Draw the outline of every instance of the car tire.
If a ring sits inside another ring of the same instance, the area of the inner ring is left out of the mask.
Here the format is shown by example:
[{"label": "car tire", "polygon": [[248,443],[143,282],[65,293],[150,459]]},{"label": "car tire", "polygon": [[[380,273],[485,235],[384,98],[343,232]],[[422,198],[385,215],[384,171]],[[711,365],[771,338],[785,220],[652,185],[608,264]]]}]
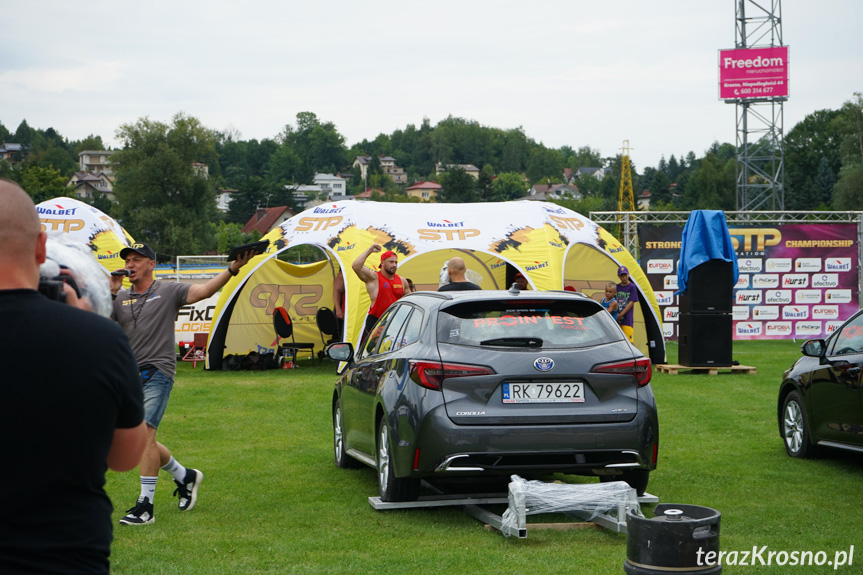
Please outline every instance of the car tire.
[{"label": "car tire", "polygon": [[784,399],[780,424],[786,452],[790,456],[796,458],[810,458],[816,455],[816,446],[810,441],[810,432],[802,400],[798,391],[792,391]]},{"label": "car tire", "polygon": [[337,468],[350,469],[361,467],[361,463],[348,455],[345,450],[344,435],[342,424],[342,414],[340,406],[340,402],[338,399],[334,402],[333,409],[333,429],[334,451],[334,461]]},{"label": "car tire", "polygon": [[419,497],[420,480],[412,478],[395,478],[389,430],[384,418],[378,423],[376,458],[376,467],[381,500],[385,502],[393,502],[414,501]]},{"label": "car tire", "polygon": [[636,492],[638,496],[642,496],[646,491],[649,480],[650,471],[643,469],[633,469],[622,473],[618,475],[604,475],[600,476],[600,482],[626,481]]}]

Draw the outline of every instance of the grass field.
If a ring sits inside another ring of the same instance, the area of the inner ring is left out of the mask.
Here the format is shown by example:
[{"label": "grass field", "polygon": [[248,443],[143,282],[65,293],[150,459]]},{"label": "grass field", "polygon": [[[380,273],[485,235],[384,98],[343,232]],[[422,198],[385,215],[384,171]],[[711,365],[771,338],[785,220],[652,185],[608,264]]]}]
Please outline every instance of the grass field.
[{"label": "grass field", "polygon": [[[504,538],[457,509],[374,511],[367,498],[378,494],[373,469],[341,470],[333,466],[330,402],[335,373],[332,362],[317,366],[303,359],[301,369],[263,372],[208,372],[181,362],[169,409],[158,435],[184,465],[201,469],[205,475],[195,510],[179,513],[169,476],[161,471],[155,499],[156,525],[129,528],[116,523],[139,495],[138,473],[109,473],[107,491],[116,506],[112,569],[116,574],[309,573],[468,574],[515,573],[544,574],[570,573],[621,574],[626,556],[626,536],[604,530],[550,531],[530,529],[527,539]],[[786,456],[776,425],[776,392],[783,372],[799,354],[799,341],[734,342],[734,359],[757,368],[757,374],[654,374],[652,384],[657,397],[660,421],[659,465],[647,489],[665,503],[683,503],[714,508],[722,513],[720,541],[722,551],[742,551],[764,546],[773,551],[824,551],[831,561],[835,552],[857,547],[853,565],[839,567],[839,573],[863,573],[863,528],[859,500],[863,477],[863,456],[836,452],[817,460],[797,461]],[[832,566],[779,566],[725,566],[725,572],[771,574],[834,572]],[[669,363],[676,362],[676,346],[669,344]]]}]

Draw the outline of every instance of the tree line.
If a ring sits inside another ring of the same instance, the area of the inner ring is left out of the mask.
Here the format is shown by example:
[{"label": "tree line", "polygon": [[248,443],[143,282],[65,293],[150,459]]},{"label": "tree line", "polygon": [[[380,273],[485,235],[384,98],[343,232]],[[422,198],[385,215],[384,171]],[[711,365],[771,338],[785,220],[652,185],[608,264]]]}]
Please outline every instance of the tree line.
[{"label": "tree line", "polygon": [[[348,192],[355,195],[371,187],[373,200],[415,202],[382,170],[378,156],[391,156],[406,173],[408,182],[436,181],[443,186],[439,202],[509,201],[525,196],[530,185],[562,183],[565,168],[606,167],[609,173],[601,180],[584,176],[575,182],[583,198],[560,202],[581,213],[617,210],[622,156],[603,156],[591,146],[550,148],[528,136],[522,128],[506,129],[484,126],[475,121],[451,116],[432,126],[429,120],[347,146],[333,123],[320,120],[313,112],[301,112],[273,138],[244,140],[236,133],[212,130],[193,117],[179,112],[167,123],[145,118],[120,126],[115,134],[121,146],[111,156],[116,203],[98,195],[89,202],[121,223],[132,236],[152,244],[160,254],[224,253],[228,246],[254,239],[239,232],[258,207],[286,205],[297,210],[291,186],[311,183],[315,173],[339,173],[348,180]],[[863,208],[863,95],[857,93],[838,110],[816,110],[792,128],[784,138],[786,210],[854,210]],[[650,191],[650,210],[736,209],[736,150],[733,144],[714,142],[699,156],[693,151],[661,159],[657,166],[640,169],[631,162],[633,192]],[[78,167],[78,154],[85,150],[105,150],[101,135],[91,135],[80,141],[67,141],[54,128],[36,129],[23,120],[13,134],[0,122],[0,142],[23,144],[24,151],[14,164],[0,160],[0,176],[19,182],[37,202],[70,194],[66,184]],[[215,199],[218,189],[235,189],[227,214],[216,211]],[[437,164],[472,164],[481,170],[477,180],[458,167],[437,174]],[[357,156],[371,157],[366,180],[352,164]],[[191,166],[196,162],[208,165],[208,177],[200,177]]]}]

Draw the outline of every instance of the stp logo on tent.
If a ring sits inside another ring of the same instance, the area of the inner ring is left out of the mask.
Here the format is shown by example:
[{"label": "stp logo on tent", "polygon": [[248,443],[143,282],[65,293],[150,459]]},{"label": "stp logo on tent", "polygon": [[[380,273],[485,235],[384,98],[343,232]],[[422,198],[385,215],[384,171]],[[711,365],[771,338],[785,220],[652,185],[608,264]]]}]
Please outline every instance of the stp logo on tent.
[{"label": "stp logo on tent", "polygon": [[830,272],[839,272],[850,271],[851,267],[851,258],[830,258],[824,261],[825,271]]},{"label": "stp logo on tent", "polygon": [[674,263],[672,259],[658,259],[654,260],[648,260],[647,267],[647,273],[649,274],[656,273],[667,274],[674,271]]}]

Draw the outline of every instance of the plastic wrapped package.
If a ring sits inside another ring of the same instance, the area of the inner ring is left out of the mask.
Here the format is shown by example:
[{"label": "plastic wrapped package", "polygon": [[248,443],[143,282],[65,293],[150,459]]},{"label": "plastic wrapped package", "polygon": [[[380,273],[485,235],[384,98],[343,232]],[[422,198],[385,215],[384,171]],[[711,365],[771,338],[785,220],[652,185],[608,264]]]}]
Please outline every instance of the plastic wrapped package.
[{"label": "plastic wrapped package", "polygon": [[636,490],[623,481],[585,484],[568,484],[526,480],[513,474],[509,487],[509,506],[502,516],[501,531],[505,536],[510,536],[518,533],[520,529],[525,529],[525,516],[549,513],[564,513],[577,512],[591,520],[610,511],[616,511],[618,521],[625,522],[627,510],[643,518],[638,500]]},{"label": "plastic wrapped package", "polygon": [[85,244],[72,238],[68,234],[58,233],[49,233],[46,244],[46,260],[40,267],[40,277],[44,280],[50,280],[63,275],[70,275],[74,277],[82,301],[93,311],[105,317],[110,316],[112,308],[110,286],[106,273],[97,261],[92,250]]}]

